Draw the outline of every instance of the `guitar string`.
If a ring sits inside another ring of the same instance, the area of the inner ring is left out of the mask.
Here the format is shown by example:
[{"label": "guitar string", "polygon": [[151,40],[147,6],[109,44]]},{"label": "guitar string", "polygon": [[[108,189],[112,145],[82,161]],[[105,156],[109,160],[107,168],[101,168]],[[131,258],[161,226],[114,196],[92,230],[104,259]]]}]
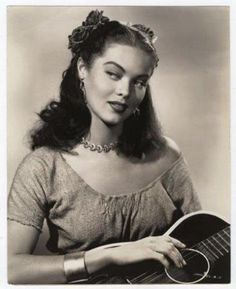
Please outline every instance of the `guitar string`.
[{"label": "guitar string", "polygon": [[156,282],[161,276],[162,278],[163,274],[158,274],[156,272],[152,273],[151,275],[149,275],[143,279],[141,281],[143,285],[145,282],[151,283],[150,282],[155,280]]},{"label": "guitar string", "polygon": [[[132,282],[137,281],[141,276],[144,277],[147,273],[148,275],[140,281],[144,282],[147,281],[152,282],[150,281],[158,280],[155,278],[159,277],[158,278],[164,274],[160,274],[156,275],[158,273],[156,272],[150,274],[150,272],[146,272],[142,274],[138,276],[137,276],[130,281]],[[195,252],[194,254],[188,254],[188,255],[189,259],[188,257],[187,259],[185,254],[185,260],[188,261],[198,255]],[[175,278],[178,277],[179,277],[185,273],[181,272],[178,271],[177,273],[171,275]],[[191,255],[191,257],[189,257],[189,256]],[[178,268],[175,269],[178,270]]]},{"label": "guitar string", "polygon": [[[157,281],[158,278],[164,274],[160,274],[156,275],[158,273],[156,272],[155,272],[151,274],[149,273],[151,272],[146,272],[146,274],[150,274],[145,277],[145,278],[140,281],[143,283],[148,281],[149,283],[155,281]],[[196,254],[191,254],[185,255],[185,260],[190,260],[191,259],[198,255],[195,253]],[[178,272],[180,271],[176,272],[174,273],[176,274],[172,274],[172,277],[176,279],[178,277],[179,277],[185,273],[183,272]],[[138,278],[137,277],[133,279],[130,281],[132,282],[136,281],[141,278],[136,279]],[[192,255],[191,258],[189,258],[187,259],[186,256],[190,257],[188,256]],[[178,270],[178,268],[175,269]],[[194,246],[195,247],[197,244]],[[142,275],[144,275],[143,273]]]},{"label": "guitar string", "polygon": [[[145,272],[141,274],[130,280],[132,282],[136,281],[141,277],[144,275],[149,274],[145,278],[141,280],[142,282],[145,280],[149,280],[149,282],[156,280],[158,280],[155,278],[158,278],[163,275],[163,273],[159,274],[156,273],[158,272],[154,272],[150,274],[150,270],[149,272]],[[214,236],[215,234],[217,239],[218,238],[225,241],[226,244],[229,245],[226,240],[223,239],[220,234],[222,231],[226,236],[230,237],[230,235],[224,230],[228,230],[229,232],[230,225],[222,230],[216,233],[207,239],[213,238],[214,241]],[[184,255],[183,256],[186,261],[187,261],[197,256],[197,254],[193,252],[192,252]],[[204,244],[204,241],[201,241],[190,248],[196,248]],[[178,273],[178,274],[172,276],[177,277],[183,275],[183,273],[179,272]],[[207,248],[209,252],[209,248],[207,246]],[[187,259],[186,257],[191,257]],[[175,269],[178,270],[178,268]],[[223,246],[222,247],[225,249]]]},{"label": "guitar string", "polygon": [[213,238],[212,236],[213,240],[215,240],[218,245],[219,243],[219,247],[222,248],[223,248],[224,251],[228,253],[228,249],[227,251],[224,246],[216,239],[218,238],[213,236]]},{"label": "guitar string", "polygon": [[[149,272],[145,272],[140,275],[139,275],[129,281],[133,282],[141,277],[147,275],[145,274],[149,274],[141,281],[147,280],[149,279],[151,281],[156,280],[157,276],[158,278],[163,275],[163,273],[159,274],[157,274],[157,272],[150,274],[150,270]],[[209,238],[212,238],[215,234],[216,236],[216,238],[222,239],[224,240],[226,244],[228,244],[227,241],[222,238],[220,234],[222,232],[228,236],[230,236],[224,231],[230,228],[230,225],[222,230],[216,233],[212,236]],[[184,257],[186,261],[191,259],[192,258],[193,258],[198,255],[197,254],[192,252],[184,255],[182,256]],[[190,248],[196,248],[201,245],[204,244],[204,241],[201,241]],[[174,276],[176,277],[177,276],[181,276],[182,274],[183,273],[179,274]],[[186,257],[190,257],[190,256],[192,257],[187,259]],[[209,248],[207,246],[207,248],[209,252]],[[154,278],[154,279],[152,278],[153,276]]]},{"label": "guitar string", "polygon": [[[188,261],[198,255],[196,252],[192,252],[184,255],[183,253],[183,256],[186,261]],[[137,276],[133,279],[130,281],[132,282],[137,279],[146,274],[150,274],[150,272],[146,272],[142,274],[138,276]],[[152,273],[151,275],[147,275],[143,280],[144,280],[155,275],[156,272]],[[196,245],[200,246],[202,242],[199,242],[199,243],[192,247],[193,248],[198,246]],[[179,272],[177,275],[173,275],[174,277],[181,276],[180,274],[179,276]],[[160,276],[160,275],[161,274],[157,275]],[[186,258],[187,257],[189,258]]]},{"label": "guitar string", "polygon": [[[150,284],[150,282],[155,280],[156,281],[161,277],[163,276],[163,273],[159,274],[156,273],[158,272],[154,272],[151,274],[146,276],[145,278],[141,279],[141,281],[139,283],[149,282]],[[131,281],[131,283],[135,281],[135,282],[138,280],[133,279],[129,280]]]},{"label": "guitar string", "polygon": [[[137,283],[139,280],[139,283],[143,283],[148,281],[149,283],[153,281],[155,281],[155,282],[162,277],[163,277],[163,273],[161,274],[159,274],[156,272],[150,274],[150,272],[145,272],[147,273],[143,274],[141,279],[140,281],[140,276],[135,278],[131,279],[131,283]],[[178,269],[177,270],[176,268],[176,272],[172,272],[172,277],[177,280],[180,280],[178,279],[186,273],[183,271],[177,271]],[[195,257],[194,255],[191,259]]]},{"label": "guitar string", "polygon": [[[142,274],[142,276],[146,274],[148,274],[150,275],[148,275],[140,281],[143,283],[143,282],[147,282],[148,281],[149,283],[153,281],[157,281],[158,278],[164,274],[160,274],[156,275],[158,273],[156,272],[151,273],[149,272],[145,272],[145,274]],[[175,270],[179,272],[177,272],[174,273],[173,271],[172,277],[175,279],[178,277],[183,276],[184,272],[180,272],[178,271],[180,269],[176,268],[177,269]],[[137,281],[140,277],[139,275],[137,279],[137,277],[132,279],[133,280],[129,280],[132,282]],[[188,261],[196,256],[197,256],[196,252],[195,254],[192,254],[191,258],[186,259],[187,261],[188,259]]]},{"label": "guitar string", "polygon": [[[220,236],[222,235],[219,235],[219,238],[225,242],[227,246],[231,246],[230,245],[225,239]],[[217,233],[217,235],[218,235],[218,234]]]},{"label": "guitar string", "polygon": [[[153,281],[157,281],[156,277],[160,278],[159,277],[164,274],[160,274],[156,275],[156,276],[154,275],[158,273],[157,272],[149,273],[151,272],[146,272],[146,274],[150,274],[151,275],[148,275],[140,281],[142,282],[142,283],[146,281],[150,282]],[[172,276],[175,280],[178,276],[179,277],[184,275],[184,272],[179,271],[179,268],[176,268],[172,269],[177,271],[178,272],[173,272]],[[185,259],[188,261],[191,259],[192,259],[197,256],[199,255],[197,254],[196,253],[192,255],[191,258]],[[136,279],[138,278],[135,278],[131,280],[130,279],[131,283],[138,280]]]},{"label": "guitar string", "polygon": [[[206,241],[212,238],[215,237],[219,239],[221,238],[217,236],[219,233],[226,233],[224,231],[230,227],[227,227],[222,230],[214,234],[210,237],[206,239]],[[202,244],[205,244],[204,241],[205,243],[205,240],[201,241],[200,242],[196,244],[192,247],[190,248],[195,248]],[[185,256],[187,256],[186,254]]]},{"label": "guitar string", "polygon": [[[180,269],[177,268],[175,269],[173,269],[177,271],[175,274],[173,272],[172,276],[175,280],[177,276],[178,277],[183,276],[184,272],[182,272],[178,271]],[[194,253],[191,257],[186,259],[186,261],[190,261],[188,260],[192,259],[197,256],[197,252],[195,255]],[[201,241],[199,246],[202,245],[200,244],[204,242],[202,242]],[[212,237],[213,236],[209,237],[212,238]],[[188,257],[190,255],[189,253]],[[219,256],[218,257],[219,259]]]},{"label": "guitar string", "polygon": [[[147,280],[150,282],[153,281],[157,281],[159,279],[160,275],[156,275],[155,277],[155,274],[154,274],[147,276],[146,279]],[[173,272],[172,274],[172,278],[176,279],[185,274],[183,273],[185,272]],[[143,280],[140,281],[143,282]],[[163,275],[162,273],[161,275]],[[149,278],[150,277],[152,278]]]},{"label": "guitar string", "polygon": [[[172,270],[177,272],[174,272],[171,274],[172,278],[178,280],[177,278],[182,277],[180,276],[184,276],[185,272],[181,271],[178,271],[182,269],[176,268],[175,268]],[[157,277],[156,279],[153,275],[154,278],[150,278],[149,277],[149,281],[147,276],[146,280],[147,279],[149,282],[156,281],[157,281]],[[190,258],[186,259],[189,261],[191,259],[192,259],[198,255],[196,254],[194,255]],[[141,283],[143,281],[142,279]],[[151,277],[151,275],[149,276]]]},{"label": "guitar string", "polygon": [[[155,275],[156,272],[152,273],[151,275],[147,275],[144,279],[140,280],[143,282],[144,281],[148,281],[149,283],[153,281],[157,281],[157,276],[159,279],[159,277],[163,275],[164,274],[160,274],[156,276]],[[173,272],[172,276],[175,280],[177,276],[178,277],[183,276],[184,272],[180,272],[178,268],[176,268],[176,271],[178,272]],[[185,260],[188,261],[198,255],[196,254],[198,253],[193,253],[195,254],[188,254],[187,256],[193,255],[189,258],[186,258],[186,254],[185,256]],[[133,279],[132,279],[131,282],[135,280]],[[145,272],[148,273],[150,272]]]},{"label": "guitar string", "polygon": [[[158,272],[154,272],[150,274],[150,270],[149,272],[145,272],[141,274],[130,280],[132,284],[132,282],[136,281],[147,274],[149,274],[141,280],[142,282],[147,281],[152,282],[150,281],[158,280],[155,278],[158,278],[163,275],[163,273],[161,274],[156,273]],[[198,253],[192,252],[191,253],[183,254],[184,259],[187,261],[188,261],[198,255],[196,254]],[[230,225],[222,230],[216,233],[207,239],[213,238],[213,237],[215,234],[217,239],[217,237],[220,239],[221,238],[222,240],[222,237],[219,237],[217,235],[218,235],[222,232],[229,236],[225,231],[226,230],[230,228]],[[204,244],[204,241],[201,241],[190,248],[196,248]],[[179,277],[184,274],[178,271],[178,273],[174,275],[173,273],[173,276],[174,278]],[[209,250],[208,246],[207,249]],[[178,268],[175,269],[178,270]],[[227,243],[226,240],[225,242]]]},{"label": "guitar string", "polygon": [[[197,254],[196,252],[190,252],[192,253],[183,254],[184,259],[187,261],[188,261],[198,255]],[[139,277],[145,274],[150,274],[150,272],[144,272],[146,273],[142,273],[142,274],[137,276],[131,280],[129,281],[133,282],[138,279],[141,278]],[[230,228],[230,226],[229,226],[220,231],[216,233],[210,237],[208,239],[212,238],[214,235],[218,235],[220,232],[227,233],[224,231]],[[195,248],[199,246],[205,242],[203,241],[200,242],[196,244],[192,247],[190,248]],[[151,274],[144,278],[146,279],[152,276],[156,273],[158,272],[155,272]],[[178,276],[180,276],[184,273],[179,274],[181,275],[178,274]],[[190,257],[191,258],[186,258],[186,257]],[[160,276],[160,275],[161,274],[157,275]],[[227,235],[229,236],[228,233]],[[176,274],[175,277],[177,276]],[[217,239],[217,236],[216,237]]]},{"label": "guitar string", "polygon": [[[147,279],[150,285],[151,281],[153,284],[155,281],[155,283],[159,280],[157,279],[161,279],[159,278],[163,276],[163,274],[160,275],[154,276],[153,277],[153,278],[148,279],[150,280]],[[167,280],[166,278],[165,282],[164,281],[163,279],[162,282],[163,283],[170,283],[169,282],[168,278]],[[140,284],[145,284],[143,282]],[[177,276],[176,274],[175,277]]]},{"label": "guitar string", "polygon": [[199,247],[200,249],[203,248],[203,253],[205,250],[208,254],[209,255],[210,253],[211,258],[213,255],[213,261],[216,257],[217,260],[219,258],[217,254],[216,256],[216,254],[211,248],[207,247],[208,246],[204,243],[200,244]]},{"label": "guitar string", "polygon": [[[197,254],[198,253],[192,251],[190,252],[189,252],[185,254],[183,254],[184,259],[187,261],[188,261],[196,256]],[[202,241],[196,244],[192,247],[190,248],[198,248],[202,243],[203,245],[204,241]],[[217,233],[210,237],[210,238],[213,237],[213,236],[218,234],[219,232]],[[207,249],[209,250],[208,246]]]},{"label": "guitar string", "polygon": [[[199,247],[199,246],[203,246],[203,247],[205,246],[208,251],[209,251],[211,255],[216,256],[214,257],[218,258],[218,255],[214,252],[210,246],[210,245],[216,250],[218,251],[216,252],[220,252],[220,253],[223,257],[222,253],[223,254],[219,249],[219,248],[216,248],[216,247],[212,242],[208,241],[210,244],[211,245],[207,244],[206,243],[207,239],[206,241],[202,241],[196,244],[192,247],[191,248],[195,249]],[[191,252],[188,253],[184,255],[183,256],[183,257],[187,257],[193,253]],[[228,253],[230,251],[226,250],[221,244],[220,248],[222,248]],[[216,239],[216,241],[218,237],[217,236],[212,240]]]},{"label": "guitar string", "polygon": [[[218,234],[222,232],[225,233],[224,231],[226,231],[224,230],[230,227],[227,227],[225,228],[217,233],[216,233],[207,239],[202,241],[201,241],[190,248],[196,249],[194,248],[196,248],[202,244],[206,245],[206,246],[209,251],[209,247],[207,247],[207,245],[203,242],[210,240],[208,239],[213,239],[214,241],[214,237],[216,239],[218,238],[219,239],[221,238],[217,236]],[[182,256],[185,257],[186,257],[192,254],[192,252],[189,252],[184,255]],[[219,252],[219,249],[214,246],[214,248],[218,250]],[[221,244],[221,247],[219,247],[225,249]]]}]

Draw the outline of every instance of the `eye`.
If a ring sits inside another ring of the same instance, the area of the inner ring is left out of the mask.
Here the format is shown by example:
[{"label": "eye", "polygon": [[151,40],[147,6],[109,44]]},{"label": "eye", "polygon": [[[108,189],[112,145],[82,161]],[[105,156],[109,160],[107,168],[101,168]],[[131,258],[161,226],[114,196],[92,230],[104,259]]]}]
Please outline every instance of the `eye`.
[{"label": "eye", "polygon": [[140,80],[136,80],[135,82],[135,86],[136,86],[141,89],[141,88],[145,88],[147,86],[147,82]]},{"label": "eye", "polygon": [[116,80],[120,79],[120,75],[116,73],[110,71],[106,71],[106,75],[107,73],[111,79]]}]

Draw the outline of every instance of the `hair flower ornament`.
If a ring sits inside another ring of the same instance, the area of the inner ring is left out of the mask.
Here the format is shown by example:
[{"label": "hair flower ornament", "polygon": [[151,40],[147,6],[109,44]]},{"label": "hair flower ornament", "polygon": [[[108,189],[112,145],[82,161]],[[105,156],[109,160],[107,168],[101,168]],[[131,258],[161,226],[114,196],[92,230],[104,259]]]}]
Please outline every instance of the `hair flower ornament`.
[{"label": "hair flower ornament", "polygon": [[103,15],[103,11],[102,11],[94,10],[96,11],[91,11],[84,22],[82,22],[82,26],[91,26],[89,25],[95,26],[100,24],[104,24],[110,21],[108,17],[104,16]]},{"label": "hair flower ornament", "polygon": [[152,43],[150,44],[154,44],[158,38],[151,29],[151,28],[144,26],[146,25],[140,24],[133,24],[130,22],[118,21],[123,25],[125,25],[129,27],[129,28],[139,32],[140,33]]},{"label": "hair flower ornament", "polygon": [[[68,47],[73,52],[71,53],[76,54],[80,53],[82,47],[85,42],[89,37],[92,33],[93,31],[109,22],[111,20],[107,17],[103,15],[103,11],[93,10],[88,15],[85,21],[83,21],[81,26],[79,26],[73,30],[71,35],[68,36],[69,39],[69,43]],[[121,24],[126,26],[133,30],[137,31],[144,36],[144,37],[152,47],[157,39],[157,37],[151,29],[142,24],[132,24],[129,22],[125,22],[119,21],[120,23]]]},{"label": "hair flower ornament", "polygon": [[157,37],[151,29],[151,28],[144,26],[146,25],[140,24],[135,24],[130,26],[132,27],[130,28],[135,28],[142,33],[144,33],[148,38],[153,45],[156,42],[157,38]]},{"label": "hair flower ornament", "polygon": [[110,21],[108,17],[103,16],[103,11],[93,10],[88,15],[85,21],[83,21],[81,26],[79,26],[73,30],[71,35],[68,36],[69,40],[69,44],[68,47],[73,53],[77,53],[80,51],[80,47],[81,45],[91,35],[92,31],[96,29],[100,26]]}]

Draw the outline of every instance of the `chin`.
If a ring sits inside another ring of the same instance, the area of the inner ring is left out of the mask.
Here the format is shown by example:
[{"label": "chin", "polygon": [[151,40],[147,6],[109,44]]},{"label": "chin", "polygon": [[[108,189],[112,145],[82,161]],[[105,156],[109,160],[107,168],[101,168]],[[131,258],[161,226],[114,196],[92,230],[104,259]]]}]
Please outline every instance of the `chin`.
[{"label": "chin", "polygon": [[109,127],[113,127],[119,125],[120,125],[124,122],[123,121],[111,120],[103,120],[104,124],[105,124]]},{"label": "chin", "polygon": [[117,116],[113,117],[115,116],[112,117],[102,118],[102,121],[108,126],[114,126],[121,125],[124,121],[125,119],[121,116]]}]

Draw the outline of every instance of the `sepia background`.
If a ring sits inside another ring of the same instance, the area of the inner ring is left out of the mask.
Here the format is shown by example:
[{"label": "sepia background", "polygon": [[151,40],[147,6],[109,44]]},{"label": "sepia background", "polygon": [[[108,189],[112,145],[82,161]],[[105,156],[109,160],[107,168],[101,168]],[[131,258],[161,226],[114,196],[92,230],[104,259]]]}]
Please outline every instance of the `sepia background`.
[{"label": "sepia background", "polygon": [[[187,159],[195,186],[201,199],[203,209],[213,211],[225,217],[230,221],[230,182],[229,89],[229,8],[209,6],[201,7],[172,7],[73,7],[13,6],[8,8],[8,29],[7,33],[8,49],[7,63],[8,71],[8,186],[9,189],[16,169],[22,159],[29,151],[27,134],[37,119],[36,113],[53,98],[57,97],[62,73],[67,67],[71,57],[70,52],[67,48],[68,42],[68,36],[74,28],[81,24],[90,10],[95,9],[104,10],[104,15],[110,18],[133,23],[143,23],[152,28],[158,35],[156,46],[160,60],[159,65],[151,81],[153,98],[157,115],[161,122],[165,133],[176,141]],[[37,248],[37,252],[45,252],[44,245],[48,233],[46,225]]]}]

